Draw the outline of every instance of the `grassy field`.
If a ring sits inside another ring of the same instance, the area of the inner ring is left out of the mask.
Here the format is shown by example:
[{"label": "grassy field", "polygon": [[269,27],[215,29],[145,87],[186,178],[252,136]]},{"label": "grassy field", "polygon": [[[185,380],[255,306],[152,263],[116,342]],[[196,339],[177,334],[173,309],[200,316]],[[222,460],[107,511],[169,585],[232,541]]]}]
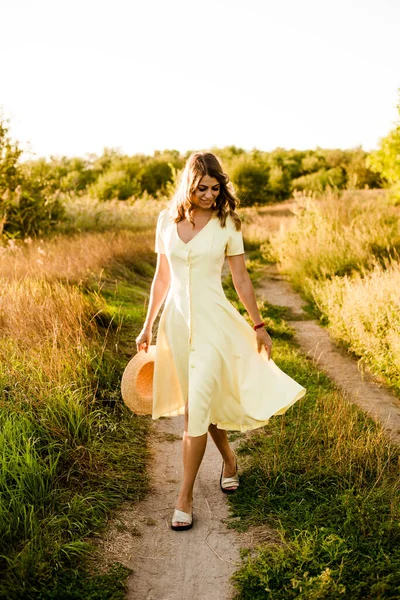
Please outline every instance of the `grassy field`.
[{"label": "grassy field", "polygon": [[98,572],[92,559],[95,549],[89,538],[104,528],[111,510],[126,500],[134,502],[142,498],[147,488],[146,464],[147,456],[146,437],[149,418],[135,418],[120,402],[119,383],[124,365],[135,350],[134,341],[142,322],[155,261],[152,245],[153,226],[146,232],[144,225],[148,216],[142,215],[138,229],[73,233],[68,236],[59,233],[48,240],[28,240],[19,244],[11,241],[0,251],[0,374],[1,386],[0,437],[1,459],[0,484],[0,598],[123,598],[127,570],[118,564],[107,573]]},{"label": "grassy field", "polygon": [[[400,364],[398,359],[400,344],[399,296],[400,208],[383,190],[331,193],[319,198],[298,195],[292,207],[293,214],[289,220],[283,215],[281,224],[273,230],[267,227],[259,238],[262,256],[268,261],[277,262],[282,272],[287,274],[294,286],[310,304],[314,313],[329,329],[333,337],[361,359],[370,370],[398,394],[400,393]],[[257,228],[257,217],[252,226]]]},{"label": "grassy field", "polygon": [[[307,389],[307,395],[283,416],[270,421],[270,426],[240,437],[238,451],[243,465],[240,491],[231,498],[231,527],[253,531],[254,546],[242,549],[242,566],[233,576],[238,600],[323,599],[380,600],[400,597],[400,504],[399,449],[388,442],[381,428],[355,406],[349,404],[328,378],[296,349],[290,328],[283,319],[284,310],[267,304],[260,308],[274,341],[274,361]],[[287,203],[278,214],[267,207],[261,212],[248,212],[244,219],[250,225],[249,266],[255,284],[259,275],[258,258],[278,262],[336,338],[345,343],[395,388],[400,374],[397,351],[399,269],[397,260],[399,212],[382,194],[359,194],[340,198],[329,195],[324,199],[297,198],[296,203]],[[237,302],[230,277],[225,282],[227,294],[240,311],[245,311]]]},{"label": "grassy field", "polygon": [[307,396],[282,418],[271,421],[269,426],[241,443],[239,452],[246,460],[240,493],[232,498],[233,517],[240,517],[240,528],[255,526],[262,539],[262,524],[268,534],[271,527],[274,533],[265,543],[243,552],[243,566],[235,575],[239,598],[254,600],[268,598],[287,600],[291,598],[317,599],[349,598],[356,600],[395,598],[400,596],[400,530],[399,526],[400,506],[399,451],[388,443],[381,430],[355,407],[348,404],[327,378],[322,375],[285,339],[279,340],[275,325],[274,338],[276,363],[307,388]]},{"label": "grassy field", "polygon": [[[1,445],[0,506],[1,572],[0,597],[38,599],[80,598],[123,599],[127,570],[117,563],[106,573],[96,567],[96,550],[91,540],[100,534],[112,510],[126,500],[134,502],[146,494],[146,438],[149,419],[133,417],[121,404],[119,384],[123,367],[135,350],[134,341],[143,321],[154,264],[154,223],[161,204],[102,204],[86,199],[71,207],[69,224],[46,240],[11,241],[0,249],[0,311]],[[307,388],[307,396],[269,426],[241,439],[239,451],[243,466],[241,491],[231,498],[233,513],[232,527],[256,528],[259,544],[243,551],[243,566],[235,575],[238,599],[343,598],[374,600],[400,597],[399,451],[388,443],[380,428],[347,402],[334,387],[295,347],[290,329],[277,308],[266,304],[259,306],[274,340],[275,362]],[[392,380],[389,375],[387,355],[396,351],[395,323],[398,279],[398,210],[379,193],[374,199],[361,195],[346,200],[330,196],[321,200],[301,198],[270,207],[242,209],[249,270],[255,283],[259,275],[259,261],[276,259],[338,338],[345,343],[344,324],[352,343],[376,344],[373,353],[387,369],[387,380],[395,381],[399,370],[391,356]],[[229,298],[244,315],[229,276],[223,282]],[[391,335],[391,351],[380,355]],[[355,336],[357,318],[362,324]],[[379,316],[379,305],[387,310]]]},{"label": "grassy field", "polygon": [[[380,600],[400,597],[400,504],[399,449],[388,442],[382,429],[356,407],[348,403],[328,378],[300,353],[293,341],[293,333],[282,317],[285,310],[266,304],[260,305],[263,318],[274,340],[274,361],[307,389],[307,395],[283,416],[271,420],[268,426],[247,435],[233,436],[240,439],[237,451],[241,457],[241,485],[238,493],[231,497],[231,526],[241,530],[254,531],[255,544],[250,548],[242,548],[242,567],[233,575],[238,600],[256,600],[323,599]],[[245,311],[236,300],[229,276],[225,282],[227,294],[240,311]],[[257,279],[257,260],[250,269]]]}]

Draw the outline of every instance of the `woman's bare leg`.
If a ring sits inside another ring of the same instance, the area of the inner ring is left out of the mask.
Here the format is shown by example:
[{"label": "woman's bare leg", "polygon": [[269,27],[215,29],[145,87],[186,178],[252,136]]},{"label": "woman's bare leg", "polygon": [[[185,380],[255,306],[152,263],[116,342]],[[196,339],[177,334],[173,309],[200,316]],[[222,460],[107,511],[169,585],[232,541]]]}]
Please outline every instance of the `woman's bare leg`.
[{"label": "woman's bare leg", "polygon": [[[182,452],[184,472],[183,482],[180,490],[176,507],[185,512],[191,514],[193,501],[193,489],[198,470],[202,461],[206,447],[208,434],[194,437],[187,435],[187,426],[188,424],[187,409],[186,405],[185,418],[185,424],[182,443]],[[173,525],[178,526],[186,525],[185,523],[177,522],[173,522]]]},{"label": "woman's bare leg", "polygon": [[[224,470],[223,477],[231,477],[236,474],[236,466],[235,455],[230,447],[228,440],[227,434],[226,430],[218,429],[216,425],[210,423],[209,430],[210,434],[222,457],[224,462]],[[237,486],[231,486],[225,489],[230,489],[234,490],[237,489]]]}]

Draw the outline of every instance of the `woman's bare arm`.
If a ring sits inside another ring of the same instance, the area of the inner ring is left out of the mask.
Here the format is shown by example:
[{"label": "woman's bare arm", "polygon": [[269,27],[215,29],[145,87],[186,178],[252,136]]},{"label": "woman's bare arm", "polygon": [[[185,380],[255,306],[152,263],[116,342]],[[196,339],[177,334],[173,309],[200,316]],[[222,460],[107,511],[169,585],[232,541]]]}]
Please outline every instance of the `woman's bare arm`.
[{"label": "woman's bare arm", "polygon": [[[260,324],[262,320],[258,309],[253,286],[245,264],[244,254],[233,256],[228,256],[228,260],[232,276],[233,283],[236,291],[241,301],[245,307],[254,324]],[[259,353],[264,345],[270,358],[272,346],[272,340],[264,327],[256,330],[257,337],[258,349]]]},{"label": "woman's bare arm", "polygon": [[142,330],[136,340],[137,349],[139,352],[142,348],[147,352],[151,343],[152,335],[152,328],[155,320],[167,294],[170,284],[170,271],[167,258],[165,254],[157,254],[157,262],[156,269],[151,286],[149,302],[147,314]]},{"label": "woman's bare arm", "polygon": [[245,264],[244,254],[233,256],[228,256],[228,260],[232,276],[233,284],[238,295],[254,323],[257,324],[262,321],[257,305],[253,286]]}]

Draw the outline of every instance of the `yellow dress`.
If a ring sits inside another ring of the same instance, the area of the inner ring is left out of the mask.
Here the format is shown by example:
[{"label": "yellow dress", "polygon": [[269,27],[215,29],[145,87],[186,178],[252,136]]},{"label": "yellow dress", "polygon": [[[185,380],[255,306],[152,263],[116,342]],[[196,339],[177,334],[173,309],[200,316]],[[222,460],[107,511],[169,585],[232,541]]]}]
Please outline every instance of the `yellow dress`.
[{"label": "yellow dress", "polygon": [[167,255],[171,277],[170,286],[159,322],[153,383],[153,419],[184,414],[185,404],[188,400],[188,436],[199,436],[206,433],[211,422],[221,429],[244,431],[264,426],[272,415],[282,414],[305,394],[305,389],[276,366],[272,359],[268,361],[265,349],[258,353],[255,331],[226,298],[221,281],[221,272],[225,257],[244,253],[242,233],[235,230],[233,219],[229,216],[223,229],[216,214],[187,244],[181,240],[169,211],[165,209],[159,215],[156,232],[155,252]]}]

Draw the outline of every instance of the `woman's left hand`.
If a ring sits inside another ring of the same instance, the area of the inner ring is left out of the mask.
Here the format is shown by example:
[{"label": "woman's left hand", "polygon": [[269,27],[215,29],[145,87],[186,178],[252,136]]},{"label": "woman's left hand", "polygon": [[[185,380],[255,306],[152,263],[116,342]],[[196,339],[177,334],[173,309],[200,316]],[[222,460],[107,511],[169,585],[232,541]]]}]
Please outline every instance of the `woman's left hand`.
[{"label": "woman's left hand", "polygon": [[256,330],[257,337],[258,353],[259,351],[259,354],[264,346],[266,350],[268,355],[268,361],[271,357],[272,345],[272,340],[271,338],[265,329],[261,328]]}]

